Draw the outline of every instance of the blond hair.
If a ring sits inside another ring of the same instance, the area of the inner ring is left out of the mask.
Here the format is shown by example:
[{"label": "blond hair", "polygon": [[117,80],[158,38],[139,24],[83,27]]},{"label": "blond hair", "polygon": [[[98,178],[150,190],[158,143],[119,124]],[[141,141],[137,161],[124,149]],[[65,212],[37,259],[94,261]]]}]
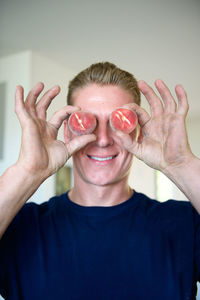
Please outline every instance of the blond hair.
[{"label": "blond hair", "polygon": [[74,92],[89,85],[90,84],[95,83],[99,85],[117,85],[129,92],[132,96],[134,102],[140,105],[141,100],[140,95],[140,91],[138,87],[137,82],[134,76],[130,73],[117,67],[117,66],[112,63],[108,62],[102,62],[93,64],[81,72],[77,75],[69,82],[67,99],[67,103],[72,106],[72,97]]}]

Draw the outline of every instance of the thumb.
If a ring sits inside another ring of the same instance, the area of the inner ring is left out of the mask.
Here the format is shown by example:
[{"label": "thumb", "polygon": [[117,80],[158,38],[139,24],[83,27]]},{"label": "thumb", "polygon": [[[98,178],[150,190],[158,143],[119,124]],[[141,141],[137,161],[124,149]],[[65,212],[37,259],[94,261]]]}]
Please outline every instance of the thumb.
[{"label": "thumb", "polygon": [[120,139],[125,149],[131,153],[139,159],[141,159],[141,153],[142,145],[139,140],[140,139],[142,138],[141,134],[139,135],[138,140],[133,140],[129,134],[126,134],[120,131],[117,131],[116,134]]},{"label": "thumb", "polygon": [[69,157],[74,154],[74,153],[78,151],[89,143],[95,141],[96,139],[96,135],[94,134],[87,134],[89,135],[84,135],[73,138],[66,146]]},{"label": "thumb", "polygon": [[136,148],[137,142],[135,142],[129,134],[124,133],[120,131],[116,131],[116,134],[120,139],[125,149],[134,154],[135,151],[134,150],[135,146]]}]

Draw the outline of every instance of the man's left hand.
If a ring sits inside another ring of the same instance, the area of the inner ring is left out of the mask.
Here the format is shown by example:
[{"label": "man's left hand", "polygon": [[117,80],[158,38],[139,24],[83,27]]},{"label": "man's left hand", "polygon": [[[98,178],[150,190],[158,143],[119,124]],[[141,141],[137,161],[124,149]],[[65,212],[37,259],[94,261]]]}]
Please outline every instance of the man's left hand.
[{"label": "man's left hand", "polygon": [[139,81],[138,84],[140,90],[147,100],[150,107],[150,114],[136,104],[125,105],[128,106],[136,112],[141,131],[137,141],[133,140],[130,135],[118,131],[117,134],[120,137],[125,148],[132,153],[138,158],[143,161],[148,165],[165,173],[166,169],[182,166],[191,158],[193,157],[188,141],[185,123],[186,116],[188,111],[188,104],[186,92],[181,85],[177,85],[175,88],[177,99],[177,103],[175,100],[170,91],[163,81],[159,80],[156,80],[155,85],[161,97],[158,97],[152,88],[145,81]]}]

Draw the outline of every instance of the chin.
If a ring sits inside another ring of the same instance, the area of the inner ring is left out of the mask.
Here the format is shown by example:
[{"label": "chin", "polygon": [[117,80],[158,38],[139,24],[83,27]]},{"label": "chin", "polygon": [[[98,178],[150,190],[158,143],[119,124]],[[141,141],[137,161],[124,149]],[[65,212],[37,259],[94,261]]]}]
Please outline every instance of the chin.
[{"label": "chin", "polygon": [[119,182],[123,180],[126,176],[120,178],[116,178],[115,176],[115,178],[111,177],[109,179],[109,177],[105,175],[106,176],[99,177],[99,176],[95,178],[95,176],[90,176],[92,177],[86,176],[88,177],[83,178],[84,181],[90,184],[98,186],[107,186],[112,185]]}]

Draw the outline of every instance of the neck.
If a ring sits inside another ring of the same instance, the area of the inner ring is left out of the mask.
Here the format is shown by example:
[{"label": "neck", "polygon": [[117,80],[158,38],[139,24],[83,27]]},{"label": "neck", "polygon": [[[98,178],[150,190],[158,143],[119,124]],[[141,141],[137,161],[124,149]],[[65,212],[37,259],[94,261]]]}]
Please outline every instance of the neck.
[{"label": "neck", "polygon": [[80,183],[76,184],[76,179],[74,186],[69,193],[69,198],[74,202],[80,205],[85,206],[113,206],[121,203],[127,200],[133,194],[133,190],[129,187],[127,178],[125,178],[125,179],[119,182],[106,185],[102,186],[89,183],[83,181]]}]

